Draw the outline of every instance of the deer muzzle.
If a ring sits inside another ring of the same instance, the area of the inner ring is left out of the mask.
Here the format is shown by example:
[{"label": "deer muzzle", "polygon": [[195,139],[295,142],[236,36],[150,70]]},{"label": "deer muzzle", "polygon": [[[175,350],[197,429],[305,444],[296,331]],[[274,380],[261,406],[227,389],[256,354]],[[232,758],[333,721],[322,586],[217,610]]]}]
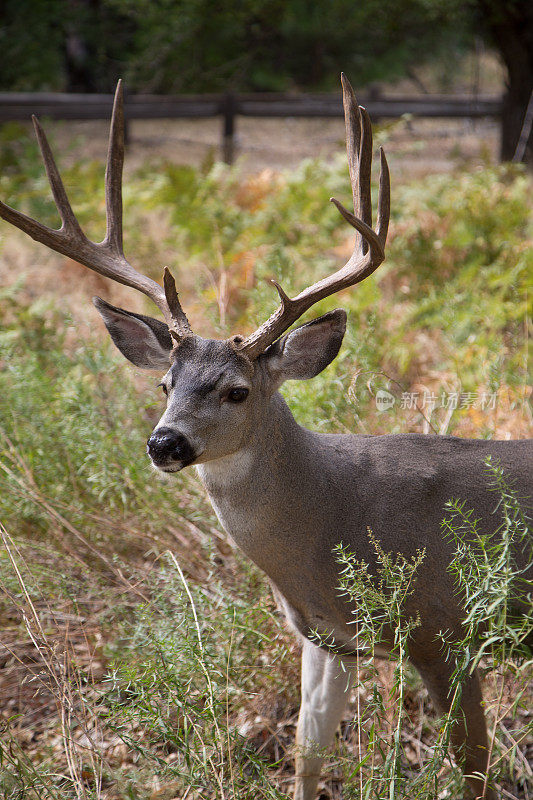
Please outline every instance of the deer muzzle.
[{"label": "deer muzzle", "polygon": [[155,466],[165,472],[174,472],[179,470],[193,462],[196,456],[194,449],[188,439],[180,432],[168,427],[155,428],[147,442],[147,452]]}]

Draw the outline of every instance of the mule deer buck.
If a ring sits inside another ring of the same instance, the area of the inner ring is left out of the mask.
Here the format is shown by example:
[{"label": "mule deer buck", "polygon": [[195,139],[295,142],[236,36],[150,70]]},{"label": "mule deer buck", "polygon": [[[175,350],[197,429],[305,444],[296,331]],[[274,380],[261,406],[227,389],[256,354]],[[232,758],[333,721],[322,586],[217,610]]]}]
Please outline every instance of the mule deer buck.
[{"label": "mule deer buck", "polygon": [[[372,133],[367,111],[358,105],[348,80],[342,76],[348,160],[355,213],[332,201],[358,234],[352,255],[343,267],[290,299],[274,280],[282,304],[269,319],[248,337],[235,335],[224,341],[205,339],[193,332],[179,301],[172,275],[165,268],[164,287],[133,269],[123,255],[122,232],[123,100],[120,82],[113,107],[106,175],[107,233],[101,244],[86,239],[73,212],[42,128],[33,120],[52,191],[63,224],[55,231],[1,203],[0,216],[38,241],[101,274],[144,293],[159,307],[165,322],[115,307],[99,298],[93,299],[117,348],[137,367],[165,372],[161,385],[168,401],[165,412],[147,441],[147,451],[155,468],[170,474],[195,464],[224,530],[270,578],[278,604],[302,640],[302,702],[298,721],[295,800],[312,800],[315,796],[322,760],[319,752],[331,743],[348,698],[347,672],[352,671],[357,652],[351,622],[354,610],[338,595],[338,568],[332,550],[339,540],[367,564],[376,563],[366,531],[370,528],[385,551],[412,556],[420,546],[427,550],[406,614],[420,614],[420,626],[413,632],[409,653],[437,706],[445,711],[450,705],[449,686],[453,666],[443,652],[440,630],[461,638],[462,609],[447,570],[452,548],[439,533],[445,502],[452,497],[468,497],[487,532],[498,527],[494,496],[487,491],[483,460],[490,454],[499,460],[523,497],[530,495],[531,441],[464,440],[450,436],[317,434],[299,426],[278,391],[285,380],[314,378],[337,356],[345,332],[346,313],[340,308],[286,333],[292,324],[317,301],[365,279],[382,264],[389,221],[390,189],[387,161],[382,152],[376,229],[372,228],[371,183]],[[452,732],[453,747],[475,796],[482,797],[487,766],[487,739],[478,675],[473,673],[462,686],[461,710]],[[311,630],[334,636],[335,650],[308,640]],[[485,788],[485,798],[496,798],[493,788]],[[390,650],[390,641],[384,640],[381,652]]]}]

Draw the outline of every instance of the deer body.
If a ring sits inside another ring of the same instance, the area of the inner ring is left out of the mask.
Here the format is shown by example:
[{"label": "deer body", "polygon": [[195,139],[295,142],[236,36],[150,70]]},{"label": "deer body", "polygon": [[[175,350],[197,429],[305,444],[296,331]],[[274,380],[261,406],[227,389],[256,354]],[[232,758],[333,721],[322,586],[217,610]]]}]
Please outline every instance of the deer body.
[{"label": "deer body", "polygon": [[446,503],[450,498],[465,498],[481,519],[480,532],[493,531],[501,522],[496,509],[499,499],[488,490],[483,460],[490,455],[499,460],[521,496],[531,495],[533,490],[529,469],[533,459],[533,448],[530,441],[471,440],[413,434],[377,436],[314,433],[298,425],[283,398],[277,392],[272,398],[266,416],[256,428],[252,439],[238,452],[196,467],[223,527],[242,550],[267,574],[287,604],[284,608],[292,625],[306,638],[312,630],[335,631],[335,645],[353,649],[352,611],[338,595],[339,571],[332,549],[341,541],[358,558],[374,566],[376,555],[367,535],[369,527],[385,551],[413,556],[418,548],[427,548],[412,604],[440,630],[457,630],[460,624],[460,608],[444,565],[450,561],[453,545],[447,543],[440,530]]},{"label": "deer body", "polygon": [[[302,702],[297,730],[295,800],[314,800],[322,758],[318,750],[330,744],[348,698],[350,675],[358,647],[351,624],[354,610],[339,593],[339,568],[332,551],[340,541],[359,559],[375,567],[375,554],[368,537],[369,527],[385,552],[400,553],[409,559],[419,548],[427,551],[404,613],[421,618],[410,642],[409,654],[439,708],[448,709],[452,667],[437,636],[441,630],[460,637],[462,609],[447,570],[452,549],[439,530],[446,500],[465,499],[481,520],[481,531],[495,531],[500,524],[496,498],[489,492],[482,462],[489,454],[497,458],[523,498],[531,495],[532,442],[471,440],[422,435],[378,436],[316,434],[299,426],[278,391],[285,380],[314,378],[334,359],[340,348],[346,325],[346,313],[339,309],[286,333],[295,321],[317,301],[365,279],[383,262],[389,220],[390,190],[387,162],[382,152],[376,230],[372,228],[371,176],[372,142],[370,118],[357,103],[349,82],[342,76],[348,161],[355,214],[334,201],[342,215],[359,232],[352,255],[344,266],[291,299],[274,280],[282,305],[249,337],[234,336],[224,341],[206,340],[193,333],[178,298],[173,278],[166,268],[163,287],[135,270],[125,259],[122,246],[121,178],[124,153],[122,91],[119,83],[113,110],[106,175],[106,236],[100,244],[87,240],[75,218],[45,136],[37,121],[36,131],[62,226],[58,231],[50,229],[0,202],[0,216],[38,241],[100,273],[143,292],[158,306],[166,322],[117,308],[98,298],[94,301],[116,346],[136,366],[166,373],[161,384],[168,399],[165,412],[147,442],[152,465],[169,474],[195,464],[223,527],[245,553],[270,577],[279,606],[302,639]],[[494,800],[495,794],[482,779],[487,770],[487,740],[478,678],[475,673],[462,684],[460,712],[452,732],[452,744],[475,795]],[[318,631],[334,648],[320,647],[309,641],[310,631]],[[519,552],[516,559],[526,568],[527,552]],[[379,652],[385,654],[389,646],[386,633]]]}]

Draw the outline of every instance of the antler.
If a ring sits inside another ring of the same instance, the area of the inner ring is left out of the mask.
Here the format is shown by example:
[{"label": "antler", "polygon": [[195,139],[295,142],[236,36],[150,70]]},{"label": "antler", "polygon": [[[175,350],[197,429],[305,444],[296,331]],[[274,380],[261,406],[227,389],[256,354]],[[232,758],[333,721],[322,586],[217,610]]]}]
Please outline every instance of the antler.
[{"label": "antler", "polygon": [[[178,341],[193,332],[179,301],[174,280],[167,267],[164,272],[164,287],[134,269],[125,258],[123,251],[121,182],[124,157],[124,122],[122,82],[118,81],[111,122],[105,182],[106,210],[106,235],[102,242],[96,244],[85,236],[73,212],[46,137],[37,119],[32,118],[52,192],[63,225],[56,231],[0,202],[0,217],[50,248],[71,258],[104,276],[143,292],[156,304],[163,314],[173,338]],[[341,74],[345,117],[347,150],[354,208],[354,215],[335,199],[330,198],[342,215],[359,233],[352,255],[343,267],[331,275],[309,287],[291,300],[275,280],[271,281],[278,291],[281,304],[274,314],[246,339],[233,338],[234,346],[253,360],[289,328],[303,313],[320,300],[361,281],[377,269],[385,257],[384,251],[390,215],[390,184],[388,167],[384,152],[380,148],[381,168],[378,201],[377,229],[372,229],[371,184],[372,135],[370,119],[365,109],[358,105],[352,88],[346,77]]]},{"label": "antler", "polygon": [[390,182],[388,166],[384,151],[380,148],[381,168],[378,199],[377,231],[372,230],[371,184],[372,134],[370,119],[365,109],[358,105],[352,88],[345,75],[341,74],[345,118],[347,151],[355,214],[350,213],[337,199],[330,198],[344,218],[360,233],[350,259],[343,267],[331,275],[307,288],[294,298],[290,299],[276,280],[270,280],[279,293],[281,305],[268,320],[242,342],[236,342],[235,346],[253,360],[287,330],[303,313],[320,300],[361,281],[374,272],[385,258],[384,249],[387,235],[390,213]]},{"label": "antler", "polygon": [[177,340],[192,333],[188,320],[180,305],[173,278],[167,267],[164,273],[164,289],[152,279],[136,271],[125,258],[123,251],[122,212],[122,175],[124,156],[124,119],[122,82],[118,81],[115,95],[111,122],[105,180],[106,218],[106,235],[102,242],[96,243],[88,239],[83,232],[73,212],[60,175],[44,132],[36,117],[32,118],[54,200],[62,222],[61,227],[57,230],[52,229],[0,202],[0,217],[53,250],[67,256],[102,275],[143,292],[155,303],[162,312],[171,334]]}]

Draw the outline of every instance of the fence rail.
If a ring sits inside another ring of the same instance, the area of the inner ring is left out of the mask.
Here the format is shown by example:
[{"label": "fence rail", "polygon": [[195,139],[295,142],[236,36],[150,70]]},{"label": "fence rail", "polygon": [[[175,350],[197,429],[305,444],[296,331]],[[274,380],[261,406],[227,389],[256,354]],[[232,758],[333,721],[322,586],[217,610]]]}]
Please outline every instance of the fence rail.
[{"label": "fence rail", "polygon": [[[232,161],[234,148],[235,121],[238,116],[257,117],[339,117],[343,115],[342,103],[339,94],[232,94],[212,95],[183,95],[177,96],[133,95],[125,94],[125,120],[144,119],[192,118],[222,117],[223,122],[223,152],[226,161]],[[397,118],[407,115],[431,118],[465,118],[500,117],[502,112],[502,97],[493,95],[469,96],[448,95],[400,96],[389,97],[373,92],[359,97],[361,104],[365,106],[374,120]],[[87,120],[106,119],[111,114],[113,95],[46,93],[0,93],[0,122],[29,119],[32,114],[59,120]]]}]

